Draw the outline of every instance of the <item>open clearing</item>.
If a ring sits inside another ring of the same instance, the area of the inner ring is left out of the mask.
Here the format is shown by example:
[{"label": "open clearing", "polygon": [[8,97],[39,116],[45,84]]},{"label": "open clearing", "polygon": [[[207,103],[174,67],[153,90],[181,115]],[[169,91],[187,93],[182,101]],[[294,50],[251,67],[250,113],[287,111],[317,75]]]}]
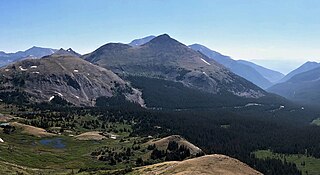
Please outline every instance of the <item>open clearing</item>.
[{"label": "open clearing", "polygon": [[86,132],[76,136],[74,137],[78,140],[101,140],[106,139],[108,138],[103,135],[102,136],[102,132],[96,131],[89,131],[91,132]]},{"label": "open clearing", "polygon": [[257,158],[263,159],[268,158],[280,159],[280,160],[284,161],[284,158],[287,162],[291,162],[296,164],[299,170],[301,170],[303,175],[319,175],[320,173],[320,159],[319,159],[312,157],[308,157],[304,155],[292,154],[293,155],[280,154],[271,152],[273,151],[267,150],[260,150],[253,153],[255,154]]}]

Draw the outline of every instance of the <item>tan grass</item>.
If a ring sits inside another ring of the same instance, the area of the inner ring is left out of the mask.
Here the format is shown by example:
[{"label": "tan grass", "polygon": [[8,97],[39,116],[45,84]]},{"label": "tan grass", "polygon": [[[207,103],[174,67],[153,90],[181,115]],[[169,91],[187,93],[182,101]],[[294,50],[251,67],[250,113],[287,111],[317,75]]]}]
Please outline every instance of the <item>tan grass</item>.
[{"label": "tan grass", "polygon": [[247,165],[243,163],[238,160],[224,155],[215,154],[213,155],[208,155],[179,162],[179,161],[166,162],[138,168],[133,173],[144,175],[203,175],[261,175],[263,174],[253,169]]},{"label": "tan grass", "polygon": [[28,134],[31,135],[38,137],[47,137],[54,136],[57,134],[49,133],[45,130],[45,129],[29,125],[23,124],[16,122],[11,122],[10,125],[15,127],[18,128],[22,129],[22,133]]}]

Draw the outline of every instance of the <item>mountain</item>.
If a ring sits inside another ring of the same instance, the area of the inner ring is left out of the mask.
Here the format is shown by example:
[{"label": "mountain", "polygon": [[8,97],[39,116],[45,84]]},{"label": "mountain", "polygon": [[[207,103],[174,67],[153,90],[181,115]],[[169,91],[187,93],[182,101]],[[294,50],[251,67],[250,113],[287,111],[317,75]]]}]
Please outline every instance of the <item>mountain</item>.
[{"label": "mountain", "polygon": [[266,92],[261,89],[250,82],[236,75],[215,61],[198,52],[191,49],[185,45],[173,39],[169,35],[165,34],[157,37],[145,44],[137,47],[133,47],[129,45],[116,43],[110,43],[103,46],[91,53],[83,56],[85,60],[109,69],[122,76],[136,76],[166,80],[168,81],[182,83],[184,87],[195,89],[213,94],[231,94],[238,97],[257,98],[266,95]]},{"label": "mountain", "polygon": [[228,56],[223,55],[204,46],[199,44],[194,44],[189,46],[192,50],[198,51],[210,58],[214,60],[228,68],[234,73],[250,81],[255,84],[264,89],[270,87],[272,84],[268,79],[260,74],[258,70],[249,65],[241,63],[241,62],[234,60]]},{"label": "mountain", "polygon": [[50,55],[57,51],[56,49],[46,48],[39,47],[33,46],[33,47],[24,51],[19,51],[15,53],[10,53],[0,52],[0,67],[7,65],[13,62],[21,60],[27,58],[40,58],[44,56]]},{"label": "mountain", "polygon": [[79,57],[82,55],[76,52],[70,48],[66,50],[65,50],[62,48],[60,49],[54,53],[52,54],[55,55],[67,55],[72,56]]},{"label": "mountain", "polygon": [[143,101],[138,90],[132,88],[124,81],[111,71],[97,66],[72,55],[53,54],[39,59],[29,59],[17,62],[0,69],[1,77],[0,92],[2,100],[12,100],[15,98],[22,99],[28,102],[50,102],[62,99],[77,106],[92,106],[99,100],[104,100],[104,97],[115,97],[123,95],[126,99],[143,105]]},{"label": "mountain", "polygon": [[305,63],[296,69],[294,70],[289,73],[278,82],[280,83],[285,82],[287,81],[294,76],[301,73],[306,72],[310,70],[314,69],[318,67],[320,67],[320,64],[316,62],[311,62],[309,61]]},{"label": "mountain", "polygon": [[[58,50],[54,49],[48,48],[43,48],[34,46],[33,47],[23,52],[21,52],[22,55],[25,56],[34,56],[39,58],[45,56],[49,55],[55,52],[56,51]],[[20,54],[20,52],[18,52],[15,54],[19,53]]]},{"label": "mountain", "polygon": [[194,175],[198,174],[215,175],[261,175],[263,174],[253,169],[244,163],[243,163],[236,159],[224,155],[214,154],[181,161],[177,161],[165,162],[138,168],[133,171],[133,174],[147,175],[151,174],[155,174],[176,175],[176,174],[183,175]]},{"label": "mountain", "polygon": [[239,60],[236,62],[241,63],[247,65],[253,68],[261,74],[261,75],[272,83],[274,83],[278,81],[284,77],[284,74],[281,73],[277,71],[272,70],[256,64],[248,61],[243,60]]},{"label": "mountain", "polygon": [[139,46],[144,44],[150,41],[156,37],[157,36],[150,35],[152,36],[148,36],[140,39],[136,39],[132,41],[127,45],[129,45],[134,47],[135,46]]},{"label": "mountain", "polygon": [[[274,93],[278,94],[291,100],[296,101],[301,103],[305,103],[309,104],[316,105],[320,104],[320,67],[311,70],[294,75],[293,77],[286,81],[282,83],[277,84],[269,88],[268,91]],[[305,66],[309,68],[317,65],[313,63],[306,63]],[[313,66],[308,67],[307,64],[311,64]],[[297,71],[301,70],[303,69],[297,69]]]}]

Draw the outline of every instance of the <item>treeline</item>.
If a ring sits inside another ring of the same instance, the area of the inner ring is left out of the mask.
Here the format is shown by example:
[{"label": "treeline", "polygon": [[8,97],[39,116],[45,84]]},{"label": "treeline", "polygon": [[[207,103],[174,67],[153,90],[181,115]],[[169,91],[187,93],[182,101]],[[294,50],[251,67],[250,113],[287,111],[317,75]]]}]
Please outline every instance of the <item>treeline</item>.
[{"label": "treeline", "polygon": [[[177,134],[181,135],[191,142],[200,147],[208,154],[216,153],[223,154],[236,158],[250,165],[265,174],[296,174],[300,174],[295,165],[287,162],[283,162],[273,159],[260,160],[255,158],[251,152],[261,149],[270,149],[275,152],[289,154],[305,154],[319,158],[319,156],[320,128],[306,125],[299,126],[288,123],[282,123],[276,120],[267,119],[256,117],[249,115],[241,115],[223,110],[199,111],[201,110],[177,111],[164,111],[150,110],[128,106],[125,107],[106,107],[84,108],[75,108],[71,107],[65,108],[46,108],[35,110],[39,112],[21,115],[30,118],[37,116],[41,116],[40,123],[45,123],[55,118],[58,120],[72,123],[76,120],[75,116],[96,116],[96,121],[90,121],[90,126],[94,127],[103,126],[103,123],[114,122],[123,122],[132,125],[133,131],[130,136],[147,136],[162,137],[168,135]],[[155,158],[160,157],[175,157],[171,159],[177,159],[176,153],[168,156],[164,152],[154,152]],[[142,164],[140,158],[136,164]]]}]

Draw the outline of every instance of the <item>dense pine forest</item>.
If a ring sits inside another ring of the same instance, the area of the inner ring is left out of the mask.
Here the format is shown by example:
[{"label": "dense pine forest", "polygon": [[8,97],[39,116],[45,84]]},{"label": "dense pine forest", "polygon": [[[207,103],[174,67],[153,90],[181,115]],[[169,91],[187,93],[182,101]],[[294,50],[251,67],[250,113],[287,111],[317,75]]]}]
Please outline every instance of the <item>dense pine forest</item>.
[{"label": "dense pine forest", "polygon": [[[132,125],[133,130],[130,136],[148,136],[161,137],[174,134],[179,134],[198,146],[207,154],[217,153],[227,155],[238,159],[246,163],[252,167],[265,174],[301,174],[295,164],[275,159],[259,159],[252,153],[257,150],[264,150],[269,149],[276,153],[291,154],[306,154],[304,155],[320,158],[320,144],[319,127],[307,124],[307,122],[301,124],[300,119],[293,115],[288,117],[286,112],[273,114],[271,116],[260,116],[259,111],[255,110],[249,111],[232,111],[219,108],[214,108],[204,111],[200,109],[180,110],[169,110],[149,109],[141,108],[134,104],[124,102],[120,105],[85,108],[62,106],[58,104],[41,104],[34,106],[25,107],[25,113],[22,106],[17,116],[29,119],[29,124],[43,128],[58,126],[64,129],[71,129],[78,124],[85,128],[108,128],[105,123],[114,122],[119,122]],[[153,155],[154,159],[163,158],[170,160],[175,157],[175,153],[170,154],[161,152],[154,150]],[[76,116],[97,116],[96,119],[78,122]],[[171,150],[179,150],[183,152],[184,148],[174,148]],[[27,112],[29,107],[33,108],[32,112]],[[275,115],[279,118],[274,120]],[[120,97],[115,101],[119,102]],[[111,102],[107,104],[116,104]],[[172,143],[172,147],[176,146]],[[185,151],[184,154],[189,155]]]}]

